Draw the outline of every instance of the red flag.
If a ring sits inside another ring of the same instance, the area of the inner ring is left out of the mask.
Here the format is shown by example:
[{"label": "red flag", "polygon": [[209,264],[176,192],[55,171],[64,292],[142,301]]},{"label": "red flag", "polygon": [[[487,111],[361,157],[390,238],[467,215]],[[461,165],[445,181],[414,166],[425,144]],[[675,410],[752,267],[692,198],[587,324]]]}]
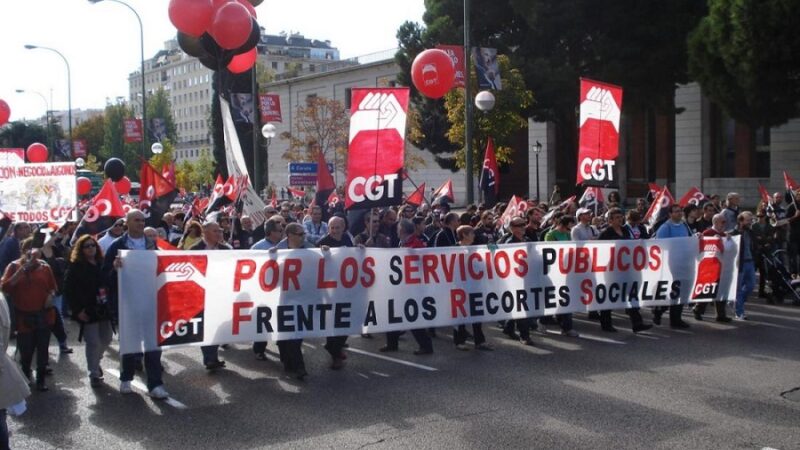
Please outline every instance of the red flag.
[{"label": "red flag", "polygon": [[760,182],[758,184],[758,188],[761,198],[762,202],[766,205],[770,205],[771,203],[771,198],[768,192]]},{"label": "red flag", "polygon": [[[330,172],[322,151],[318,152],[317,167],[317,175],[316,190],[314,200],[315,204],[321,206],[326,205],[326,202],[331,193],[335,191],[335,185],[334,180]],[[328,214],[326,208],[323,208],[323,220],[327,219]]]},{"label": "red flag", "polygon": [[580,82],[580,118],[579,149],[577,175],[577,184],[604,186],[612,185],[617,183],[616,171],[615,167],[619,149],[619,131],[623,91],[621,87],[582,78]]},{"label": "red flag", "polygon": [[582,196],[578,202],[580,207],[594,209],[596,204],[599,208],[605,202],[604,197],[602,190],[598,187],[592,186],[588,186],[585,190]]},{"label": "red flag", "polygon": [[405,203],[417,207],[421,206],[424,201],[424,196],[426,184],[421,182],[421,185],[407,198]]},{"label": "red flag", "polygon": [[680,199],[679,204],[681,207],[685,207],[691,204],[699,205],[704,202],[708,198],[696,187],[691,187],[684,196]]},{"label": "red flag", "polygon": [[500,216],[499,221],[503,227],[508,227],[512,218],[519,216],[524,216],[525,212],[528,207],[528,205],[524,198],[521,198],[514,195],[509,202],[503,214]]},{"label": "red flag", "polygon": [[453,87],[465,87],[465,60],[464,47],[456,45],[437,45],[436,48],[444,51],[451,57],[455,71],[455,79]]},{"label": "red flag", "polygon": [[280,101],[280,96],[277,94],[259,94],[259,108],[261,117],[261,121],[264,125],[269,122],[282,122],[281,106]]},{"label": "red flag", "polygon": [[339,197],[337,192],[334,190],[329,196],[326,201],[327,204],[330,209],[335,209],[338,203],[341,201]]},{"label": "red flag", "polygon": [[238,194],[240,190],[240,184],[242,180],[238,180],[234,175],[230,175],[229,177],[223,186],[223,192],[226,198],[232,202],[236,201]]},{"label": "red flag", "polygon": [[785,170],[783,173],[785,184],[786,191],[787,190],[795,191],[800,187]]},{"label": "red flag", "polygon": [[289,194],[296,198],[301,199],[305,199],[305,193],[303,190],[295,189],[291,187],[287,187],[287,192],[288,190]]},{"label": "red flag", "polygon": [[661,218],[662,214],[661,211],[670,207],[675,202],[667,186],[664,186],[661,191],[657,194],[653,202],[647,212],[642,222],[646,224],[650,227],[653,227],[657,221]]},{"label": "red flag", "polygon": [[96,196],[89,201],[88,206],[82,219],[75,232],[76,237],[86,234],[90,234],[95,235],[104,230],[110,228],[117,219],[125,216],[126,212],[112,181],[108,178],[101,189]]},{"label": "red flag", "polygon": [[345,205],[347,209],[395,205],[402,203],[402,173],[404,165],[404,156],[406,121],[409,99],[409,88],[353,88],[352,93],[348,161],[345,188]]},{"label": "red flag", "polygon": [[142,138],[143,134],[142,129],[142,123],[141,119],[124,119],[124,141],[127,143],[142,142]]},{"label": "red flag", "polygon": [[272,191],[272,197],[270,202],[270,206],[274,208],[277,208],[278,203],[277,200],[276,190],[274,188]]},{"label": "red flag", "polygon": [[435,190],[432,196],[433,197],[432,204],[439,204],[443,198],[448,198],[451,203],[455,203],[452,184],[452,179],[448,179],[445,183]]},{"label": "red flag", "polygon": [[485,153],[480,181],[481,190],[484,192],[484,198],[494,198],[499,192],[499,174],[494,147],[493,143],[493,139],[489,137]]},{"label": "red flag", "polygon": [[157,248],[160,250],[179,250],[179,249],[171,244],[167,241],[161,238],[157,238],[156,243]]}]

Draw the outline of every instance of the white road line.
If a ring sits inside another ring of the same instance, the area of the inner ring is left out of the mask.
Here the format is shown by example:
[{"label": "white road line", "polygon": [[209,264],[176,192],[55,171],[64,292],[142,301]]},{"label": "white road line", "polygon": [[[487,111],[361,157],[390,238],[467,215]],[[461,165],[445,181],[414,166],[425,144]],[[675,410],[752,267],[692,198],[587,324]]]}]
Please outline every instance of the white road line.
[{"label": "white road line", "polygon": [[399,359],[393,358],[386,356],[369,352],[355,348],[351,347],[346,350],[350,352],[367,356],[388,361],[394,362],[399,364],[417,368],[420,369],[433,372],[434,371],[439,371],[436,368],[419,364],[414,363]]},{"label": "white road line", "polygon": [[[177,409],[182,410],[189,409],[186,405],[179,401],[171,397],[169,397],[163,401],[173,407]],[[148,394],[149,391],[146,385],[141,382],[136,380],[132,380],[131,385],[138,390]],[[105,369],[105,372],[115,377],[115,378],[120,379],[121,375],[119,371],[115,369]]]}]

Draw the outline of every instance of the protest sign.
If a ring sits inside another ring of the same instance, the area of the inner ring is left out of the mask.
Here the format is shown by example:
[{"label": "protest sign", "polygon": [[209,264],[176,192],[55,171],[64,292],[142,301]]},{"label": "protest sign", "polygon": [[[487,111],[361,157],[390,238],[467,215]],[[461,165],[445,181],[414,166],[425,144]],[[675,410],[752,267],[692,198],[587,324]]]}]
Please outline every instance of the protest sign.
[{"label": "protest sign", "polygon": [[67,163],[45,163],[4,166],[0,166],[0,211],[15,221],[23,221],[35,223],[60,222],[70,219],[74,212],[74,206],[77,202],[76,191],[76,168],[73,162]]},{"label": "protest sign", "polygon": [[700,245],[698,237],[644,241],[562,242],[515,244],[491,248],[483,246],[417,249],[366,249],[352,248],[263,251],[123,251],[123,267],[119,272],[120,352],[131,353],[185,344],[204,345],[383,332],[601,310],[662,305],[735,298],[738,238],[723,238],[718,245],[726,250],[715,254],[720,265],[718,280],[705,273],[698,281],[698,267],[707,255],[703,252],[710,244]]}]

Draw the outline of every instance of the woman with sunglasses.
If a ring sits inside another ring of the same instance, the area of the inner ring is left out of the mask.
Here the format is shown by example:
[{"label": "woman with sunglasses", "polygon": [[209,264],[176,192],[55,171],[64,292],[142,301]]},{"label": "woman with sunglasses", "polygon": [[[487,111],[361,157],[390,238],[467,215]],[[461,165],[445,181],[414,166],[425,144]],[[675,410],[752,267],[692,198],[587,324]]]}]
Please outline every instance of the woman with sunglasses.
[{"label": "woman with sunglasses", "polygon": [[98,243],[91,235],[83,235],[77,241],[72,250],[70,257],[70,266],[67,271],[64,286],[65,295],[73,313],[73,318],[81,324],[81,334],[85,341],[85,352],[91,387],[102,387],[103,374],[100,363],[112,340],[111,316],[107,301],[107,291],[102,273],[103,255]]},{"label": "woman with sunglasses", "polygon": [[198,244],[202,239],[202,226],[198,221],[192,220],[187,222],[184,228],[184,233],[177,246],[180,250],[188,250]]},{"label": "woman with sunglasses", "polygon": [[21,243],[22,256],[7,267],[1,281],[3,292],[11,297],[16,314],[17,345],[21,356],[21,367],[24,374],[31,380],[31,367],[34,353],[37,361],[36,386],[38,391],[48,391],[45,380],[48,361],[48,350],[50,335],[50,328],[55,322],[55,310],[52,306],[52,300],[56,290],[56,282],[50,267],[42,261],[40,251],[33,248],[33,238],[29,238]]}]

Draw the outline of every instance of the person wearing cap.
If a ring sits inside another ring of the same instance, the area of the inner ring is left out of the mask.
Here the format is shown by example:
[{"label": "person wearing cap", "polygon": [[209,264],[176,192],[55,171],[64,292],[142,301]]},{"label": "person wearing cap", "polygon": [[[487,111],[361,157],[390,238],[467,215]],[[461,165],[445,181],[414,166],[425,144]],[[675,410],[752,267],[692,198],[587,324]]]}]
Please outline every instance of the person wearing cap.
[{"label": "person wearing cap", "polygon": [[[531,323],[534,319],[527,318],[515,319],[505,321],[503,332],[510,338],[518,341],[527,346],[535,345],[530,336]],[[504,236],[499,240],[498,244],[505,244],[529,242],[525,234],[525,228],[527,223],[524,218],[518,216],[511,219],[509,225],[510,233]]]},{"label": "person wearing cap", "polygon": [[105,253],[113,242],[120,236],[125,232],[125,220],[122,218],[120,218],[108,229],[103,237],[98,240],[101,250]]},{"label": "person wearing cap", "polygon": [[575,216],[578,223],[571,229],[571,237],[573,241],[582,241],[595,240],[599,235],[599,231],[591,224],[592,216],[592,210],[581,206],[576,212]]},{"label": "person wearing cap", "polygon": [[[208,220],[202,224],[203,235],[202,240],[193,246],[190,250],[196,251],[209,250],[231,250],[232,248],[222,240],[223,230],[217,222]],[[219,345],[201,346],[203,358],[203,363],[207,370],[211,371],[225,367],[225,362],[220,360],[218,356]]]}]

